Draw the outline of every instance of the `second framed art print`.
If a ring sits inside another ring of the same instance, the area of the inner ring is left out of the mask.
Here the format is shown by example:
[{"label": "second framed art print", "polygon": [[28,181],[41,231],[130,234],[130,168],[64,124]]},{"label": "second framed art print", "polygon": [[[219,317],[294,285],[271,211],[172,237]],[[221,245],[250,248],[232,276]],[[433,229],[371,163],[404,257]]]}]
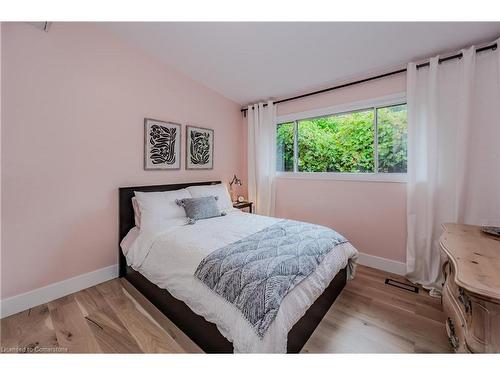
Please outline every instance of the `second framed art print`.
[{"label": "second framed art print", "polygon": [[198,127],[190,126],[186,126],[186,169],[213,169],[214,141],[214,130]]}]

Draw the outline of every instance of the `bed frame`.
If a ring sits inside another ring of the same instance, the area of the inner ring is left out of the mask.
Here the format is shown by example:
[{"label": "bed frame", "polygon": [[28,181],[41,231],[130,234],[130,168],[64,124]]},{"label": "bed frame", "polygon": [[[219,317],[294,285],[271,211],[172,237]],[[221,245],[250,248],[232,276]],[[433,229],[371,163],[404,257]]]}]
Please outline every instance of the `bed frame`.
[{"label": "bed frame", "polygon": [[[202,317],[194,313],[186,304],[172,296],[166,289],[162,289],[149,281],[144,276],[127,265],[125,257],[118,244],[119,262],[119,276],[125,278],[206,353],[233,353],[233,345],[220,333],[215,324],[208,322]],[[287,353],[298,353],[302,348],[344,287],[346,283],[347,273],[344,267],[335,277],[323,293],[306,312],[304,316],[293,326],[288,335]],[[147,192],[176,190],[196,185],[209,185],[221,183],[219,181],[202,182],[162,185],[130,187],[119,188],[119,244],[134,224],[134,215],[131,200],[135,191]]]}]

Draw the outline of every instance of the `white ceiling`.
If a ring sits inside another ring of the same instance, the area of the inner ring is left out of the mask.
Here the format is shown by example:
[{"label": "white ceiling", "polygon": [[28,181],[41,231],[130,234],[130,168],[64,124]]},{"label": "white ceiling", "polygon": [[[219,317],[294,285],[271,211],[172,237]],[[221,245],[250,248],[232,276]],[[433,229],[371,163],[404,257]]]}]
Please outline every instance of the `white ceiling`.
[{"label": "white ceiling", "polygon": [[440,53],[453,51],[472,44],[490,41],[500,36],[500,22],[486,23],[469,22],[451,23],[376,23],[372,22],[348,23],[333,22],[329,23],[181,23],[138,23],[106,23],[106,27],[128,41],[139,46],[192,78],[240,104],[246,104],[261,100],[282,98],[309,91],[323,88],[333,83],[385,71],[391,68]]}]

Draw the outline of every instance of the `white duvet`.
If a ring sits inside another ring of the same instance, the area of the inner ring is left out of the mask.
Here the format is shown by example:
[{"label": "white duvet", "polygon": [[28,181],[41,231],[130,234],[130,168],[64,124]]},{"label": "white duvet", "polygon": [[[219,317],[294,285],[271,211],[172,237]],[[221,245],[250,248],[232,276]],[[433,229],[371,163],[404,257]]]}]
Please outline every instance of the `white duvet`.
[{"label": "white duvet", "polygon": [[[350,258],[353,267],[358,252],[350,243],[341,244],[328,254],[313,273],[294,288],[285,296],[275,319],[262,339],[257,336],[252,327],[237,308],[212,291],[193,275],[202,260],[213,251],[261,230],[279,221],[280,219],[244,213],[236,209],[225,216],[198,221],[193,225],[185,225],[185,219],[175,219],[169,223],[168,229],[156,234],[141,232],[129,248],[123,248],[129,265],[159,287],[166,289],[176,298],[187,304],[193,312],[204,317],[208,321],[216,324],[221,334],[233,343],[234,351],[238,353],[286,353],[288,332],[320,295],[339,271],[347,265]],[[348,266],[348,276],[352,278],[354,268]]]}]

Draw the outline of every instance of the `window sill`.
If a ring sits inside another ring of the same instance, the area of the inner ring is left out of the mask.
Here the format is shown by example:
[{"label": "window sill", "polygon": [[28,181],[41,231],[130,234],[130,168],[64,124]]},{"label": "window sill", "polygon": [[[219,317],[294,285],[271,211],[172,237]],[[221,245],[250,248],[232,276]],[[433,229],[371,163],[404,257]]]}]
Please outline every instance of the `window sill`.
[{"label": "window sill", "polygon": [[277,178],[284,179],[295,179],[318,180],[354,181],[374,182],[407,183],[407,173],[345,173],[323,172],[277,172]]}]

